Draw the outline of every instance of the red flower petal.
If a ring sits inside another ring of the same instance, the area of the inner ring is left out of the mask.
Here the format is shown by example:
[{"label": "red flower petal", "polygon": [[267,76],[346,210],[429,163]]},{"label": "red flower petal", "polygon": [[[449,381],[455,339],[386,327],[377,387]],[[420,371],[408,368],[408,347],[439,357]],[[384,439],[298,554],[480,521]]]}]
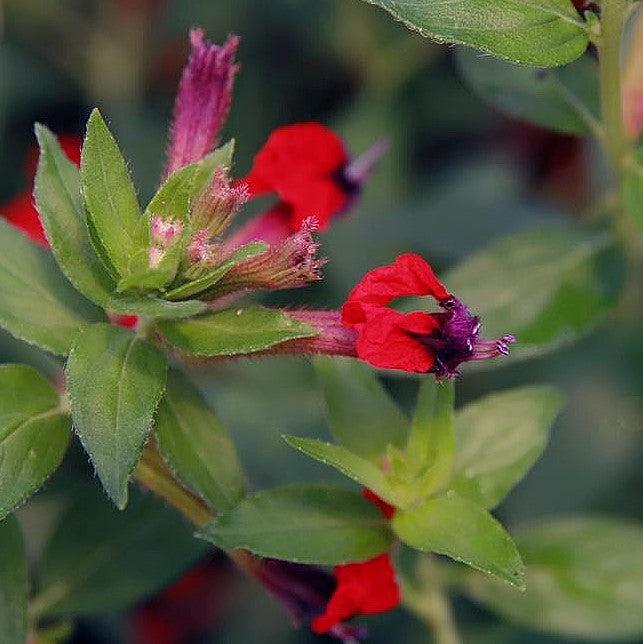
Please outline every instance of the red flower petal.
[{"label": "red flower petal", "polygon": [[292,230],[297,231],[305,217],[316,216],[321,229],[326,228],[330,221],[346,204],[347,196],[337,180],[337,175],[348,161],[349,157],[342,141],[334,132],[320,124],[311,122],[280,127],[271,134],[266,143],[256,156],[249,174],[244,179],[253,197],[275,192],[283,202],[292,208]]},{"label": "red flower petal", "polygon": [[395,578],[395,572],[387,552],[368,561],[337,566],[334,569],[337,582],[337,588],[328,603],[325,612],[320,616],[313,620],[311,627],[314,632],[318,634],[326,633],[339,623],[357,614],[375,614],[388,611],[396,607],[400,601],[400,590]]},{"label": "red flower petal", "polygon": [[34,241],[44,247],[48,247],[48,242],[41,224],[38,212],[33,201],[33,198],[30,192],[25,192],[20,194],[8,202],[0,206],[0,212],[8,222],[19,229]]},{"label": "red flower petal", "polygon": [[396,369],[416,373],[426,373],[433,367],[434,357],[424,344],[412,334],[427,335],[439,328],[439,323],[429,313],[419,312],[405,314],[386,308],[370,310],[366,323],[360,326],[357,347],[358,357],[372,365],[379,368]]},{"label": "red flower petal", "polygon": [[393,264],[376,268],[368,272],[352,290],[342,310],[344,324],[355,325],[365,322],[367,309],[374,307],[384,307],[391,303],[395,298],[405,296],[420,296],[429,295],[438,300],[443,300],[451,295],[438,279],[429,265],[421,256],[411,253],[399,255]]},{"label": "red flower petal", "polygon": [[371,502],[378,507],[378,508],[386,518],[390,520],[394,515],[397,508],[383,500],[378,495],[368,488],[364,488],[362,491],[362,496]]}]

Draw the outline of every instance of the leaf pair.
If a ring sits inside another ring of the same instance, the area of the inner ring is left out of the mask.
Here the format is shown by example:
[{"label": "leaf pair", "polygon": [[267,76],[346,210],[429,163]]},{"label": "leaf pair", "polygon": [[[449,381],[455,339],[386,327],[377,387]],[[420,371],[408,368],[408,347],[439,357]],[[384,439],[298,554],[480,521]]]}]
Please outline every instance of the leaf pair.
[{"label": "leaf pair", "polygon": [[[448,555],[518,586],[522,586],[523,565],[510,537],[488,511],[496,507],[533,464],[544,448],[551,423],[561,405],[560,395],[547,388],[528,387],[491,396],[468,406],[453,418],[453,390],[450,384],[439,385],[428,379],[423,382],[418,399],[418,406],[411,427],[381,388],[375,377],[359,364],[323,359],[318,364],[326,396],[331,430],[340,442],[349,436],[351,448],[310,439],[285,437],[288,443],[310,456],[333,467],[372,491],[397,509],[391,524],[396,535],[414,548]],[[388,434],[385,424],[377,425],[377,419],[394,419]],[[366,429],[371,420],[376,424],[372,442]],[[359,443],[354,437],[360,435],[360,428],[365,428]],[[400,447],[400,437],[407,437],[404,447]]]}]

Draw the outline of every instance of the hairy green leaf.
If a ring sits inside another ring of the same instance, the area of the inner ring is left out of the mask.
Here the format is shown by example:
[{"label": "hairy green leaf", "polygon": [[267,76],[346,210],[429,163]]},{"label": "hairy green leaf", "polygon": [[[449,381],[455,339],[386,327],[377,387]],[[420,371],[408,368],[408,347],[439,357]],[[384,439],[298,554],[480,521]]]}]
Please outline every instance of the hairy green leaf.
[{"label": "hairy green leaf", "polygon": [[446,555],[484,572],[495,576],[519,588],[524,588],[524,567],[517,549],[511,538],[500,524],[485,509],[451,491],[444,496],[431,499],[416,508],[397,511],[392,521],[393,530],[406,544],[419,550]]},{"label": "hairy green leaf", "polygon": [[197,536],[205,539],[224,549],[245,548],[259,555],[298,562],[332,565],[369,559],[387,550],[391,542],[391,535],[385,520],[376,508],[357,493],[328,486],[307,484],[286,486],[263,491],[246,498],[235,508],[201,529]]},{"label": "hairy green leaf", "polygon": [[84,325],[105,319],[104,313],[76,292],[60,272],[51,254],[46,250],[27,239],[24,235],[0,218],[0,325],[17,338],[59,355],[67,354],[75,336]]},{"label": "hairy green leaf", "polygon": [[158,592],[203,556],[204,550],[199,541],[193,538],[189,526],[171,510],[149,495],[143,497],[133,494],[128,508],[123,512],[118,511],[92,488],[75,494],[70,506],[63,512],[54,533],[47,546],[41,564],[41,596],[47,598],[47,615],[59,616],[97,614],[122,610]]},{"label": "hairy green leaf", "polygon": [[321,387],[325,397],[327,417],[331,432],[338,442],[352,452],[379,464],[389,444],[403,447],[408,433],[409,421],[385,391],[377,377],[369,367],[354,360],[322,357],[314,359]]},{"label": "hairy green leaf", "polygon": [[570,0],[453,0],[438,2],[434,0],[365,0],[386,10],[408,27],[425,36],[452,43],[464,44],[519,63],[545,67],[561,65],[578,58],[585,50],[589,41],[588,28],[576,11]]},{"label": "hairy green leaf", "polygon": [[513,622],[528,628],[568,637],[580,638],[584,641],[625,639],[640,640],[643,634],[643,523],[625,520],[588,516],[553,518],[520,530],[516,539],[526,563],[526,593],[519,593],[480,575],[470,574],[463,588],[471,597]]},{"label": "hairy green leaf", "polygon": [[0,366],[0,521],[34,493],[60,464],[66,452],[70,435],[70,419],[60,408],[59,396],[48,381],[32,368],[24,365],[9,364]]},{"label": "hairy green leaf", "polygon": [[94,109],[91,114],[87,126],[87,133],[82,152],[81,166],[82,188],[89,215],[102,246],[119,275],[127,275],[142,257],[147,258],[147,231],[138,202],[135,189],[130,178],[126,163],[122,156],[115,140],[98,110]]},{"label": "hairy green leaf", "polygon": [[129,477],[139,459],[142,448],[152,426],[153,417],[165,388],[167,363],[164,354],[151,344],[119,326],[98,324],[86,328],[78,337],[70,353],[66,369],[74,426],[108,495],[121,510],[127,505]]},{"label": "hairy green leaf", "polygon": [[232,508],[243,498],[245,491],[244,475],[233,444],[226,431],[198,391],[181,372],[170,368],[166,392],[160,403],[156,423],[156,434],[159,448],[163,456],[182,483],[199,495],[216,511],[223,511]]},{"label": "hairy green leaf", "polygon": [[491,395],[468,405],[457,413],[456,419],[457,455],[454,480],[451,485],[457,492],[490,509],[496,507],[531,468],[543,451],[547,443],[551,426],[563,403],[563,398],[558,391],[549,387],[525,387]]},{"label": "hairy green leaf", "polygon": [[186,354],[201,356],[220,356],[252,353],[266,349],[285,341],[317,335],[317,330],[292,318],[280,311],[257,306],[251,306],[246,308],[230,309],[208,313],[194,318],[177,321],[161,321],[158,325],[161,332],[169,342]]},{"label": "hairy green leaf", "polygon": [[458,52],[457,58],[459,67],[467,83],[489,104],[510,115],[553,130],[583,135],[596,134],[600,116],[597,63],[589,56],[583,57],[569,65],[556,69],[535,69],[492,58],[462,47]]},{"label": "hairy green leaf", "polygon": [[267,250],[269,246],[262,242],[253,242],[239,248],[231,254],[229,258],[225,261],[211,270],[201,277],[173,289],[164,295],[170,300],[181,300],[186,298],[204,294],[224,278],[227,273],[239,263],[246,260],[261,254]]},{"label": "hairy green leaf", "polygon": [[28,573],[26,553],[20,526],[14,517],[9,517],[0,523],[0,641],[4,644],[24,644],[27,638]]},{"label": "hairy green leaf", "polygon": [[341,446],[314,439],[290,436],[283,436],[284,440],[291,446],[314,459],[336,469],[345,475],[370,489],[387,502],[396,506],[402,503],[401,499],[395,493],[382,470],[371,462]]}]

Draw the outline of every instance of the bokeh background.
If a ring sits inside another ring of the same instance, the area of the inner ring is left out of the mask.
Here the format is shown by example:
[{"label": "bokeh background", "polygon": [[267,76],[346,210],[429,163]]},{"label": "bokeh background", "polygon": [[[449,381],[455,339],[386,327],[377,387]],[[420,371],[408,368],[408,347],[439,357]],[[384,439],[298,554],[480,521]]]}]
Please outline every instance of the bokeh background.
[{"label": "bokeh background", "polygon": [[[365,150],[376,138],[387,137],[392,147],[365,190],[360,207],[322,236],[323,252],[329,259],[324,282],[301,293],[285,293],[277,301],[337,307],[363,272],[407,250],[421,253],[441,270],[507,233],[592,215],[603,176],[598,155],[588,142],[542,130],[498,114],[479,100],[459,78],[452,47],[438,46],[402,28],[381,11],[355,0],[0,0],[0,205],[29,187],[26,161],[34,145],[33,121],[42,121],[56,132],[81,135],[90,109],[96,105],[107,116],[128,160],[143,200],[151,196],[161,169],[175,87],[188,51],[187,30],[199,24],[215,42],[234,32],[242,37],[239,57],[242,65],[226,135],[237,140],[236,174],[243,175],[273,127],[299,121],[318,120],[340,132],[354,154]],[[562,388],[569,399],[543,458],[500,508],[499,516],[508,527],[555,514],[592,512],[641,518],[643,512],[641,406],[643,344],[636,330],[609,320],[577,344],[531,361],[466,374],[458,388],[458,405],[495,390],[531,383],[552,383]],[[290,481],[334,479],[333,473],[286,447],[280,434],[326,436],[323,409],[310,364],[306,360],[272,359],[234,363],[198,375],[198,382],[234,436],[254,489]],[[293,631],[283,610],[260,589],[235,574],[221,557],[206,555],[202,546],[188,541],[187,528],[161,516],[156,529],[140,537],[146,548],[176,562],[173,578],[205,555],[207,562],[186,586],[189,600],[172,607],[178,621],[194,621],[203,632],[182,635],[184,644],[265,642],[292,643],[317,641],[305,628]],[[22,512],[36,575],[39,555],[61,520],[66,521],[70,545],[66,565],[73,567],[73,542],[85,538],[91,524],[99,535],[114,535],[111,548],[120,549],[119,528],[81,454],[71,454],[62,470]],[[90,599],[69,640],[76,644],[118,642],[144,644],[167,641],[149,625],[166,604],[162,598],[150,598],[131,610],[98,615]],[[569,640],[519,630],[461,598],[456,600],[456,615],[466,643],[562,643]],[[423,625],[403,609],[368,621],[372,643],[431,641]],[[58,363],[1,334],[0,360],[29,362],[55,375]],[[412,378],[385,380],[401,404],[410,407],[416,386]],[[119,552],[122,582],[127,585],[127,552]],[[62,513],[81,489],[83,495],[71,515]]]}]

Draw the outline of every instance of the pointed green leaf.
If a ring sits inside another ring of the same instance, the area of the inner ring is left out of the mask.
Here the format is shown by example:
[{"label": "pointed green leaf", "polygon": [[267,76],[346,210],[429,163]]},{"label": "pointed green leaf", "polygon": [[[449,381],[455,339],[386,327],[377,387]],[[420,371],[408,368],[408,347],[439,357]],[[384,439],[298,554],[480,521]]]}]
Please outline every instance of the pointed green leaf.
[{"label": "pointed green leaf", "polygon": [[181,482],[201,497],[216,511],[223,511],[232,508],[243,498],[245,491],[244,475],[233,444],[226,431],[198,391],[180,371],[170,368],[166,392],[160,404],[156,421],[156,434],[159,448],[164,458]]},{"label": "pointed green leaf", "polygon": [[0,521],[32,495],[59,466],[66,452],[70,436],[70,421],[68,416],[60,410],[59,396],[50,383],[31,367],[11,364],[0,366],[0,466]]},{"label": "pointed green leaf", "polygon": [[510,115],[546,128],[569,133],[585,135],[596,134],[596,125],[600,120],[597,62],[593,57],[587,55],[568,65],[555,69],[536,69],[514,64],[483,55],[470,49],[463,48],[458,51],[457,59],[460,70],[468,84],[489,104]]},{"label": "pointed green leaf", "polygon": [[333,467],[345,475],[370,489],[387,502],[396,506],[402,503],[390,485],[382,470],[371,462],[351,452],[344,447],[315,439],[304,438],[284,435],[284,440],[291,446],[316,460]]},{"label": "pointed green leaf", "polygon": [[48,251],[27,239],[24,235],[0,218],[0,325],[16,337],[56,354],[66,355],[75,336],[84,325],[104,319],[104,313],[76,292],[60,272],[52,256]]},{"label": "pointed green leaf", "polygon": [[451,484],[459,493],[489,509],[496,507],[529,470],[542,453],[547,443],[551,426],[563,403],[563,398],[558,391],[549,387],[525,387],[491,395],[468,405],[458,412],[456,419],[457,453],[454,479]]},{"label": "pointed green leaf", "polygon": [[36,132],[41,148],[41,153],[35,185],[35,197],[42,220],[55,257],[63,272],[74,286],[89,299],[104,308],[117,313],[140,315],[145,317],[170,319],[192,316],[204,310],[206,305],[198,301],[168,302],[151,297],[127,295],[115,295],[116,284],[106,271],[92,244],[80,190],[80,175],[78,169],[65,156],[53,134],[43,126],[37,124]]},{"label": "pointed green leaf", "polygon": [[115,140],[98,110],[94,108],[87,124],[87,133],[83,147],[81,165],[82,187],[88,212],[100,240],[111,262],[121,276],[129,273],[133,264],[146,250],[147,233],[135,190],[125,162]]},{"label": "pointed green leaf", "polygon": [[63,272],[75,287],[84,295],[93,301],[100,304],[108,301],[114,289],[114,283],[96,254],[90,240],[85,210],[81,190],[80,171],[67,157],[61,148],[55,135],[43,125],[36,123],[35,130],[40,148],[40,156],[34,186],[34,195],[42,223],[54,255]]},{"label": "pointed green leaf", "polygon": [[578,58],[587,48],[589,41],[588,27],[578,14],[570,0],[452,0],[448,2],[437,2],[433,0],[365,0],[386,10],[412,30],[418,31],[421,35],[442,41],[467,45],[516,62],[545,67],[561,65]]},{"label": "pointed green leaf", "polygon": [[431,376],[423,380],[420,386],[417,403],[407,446],[407,458],[420,470],[427,470],[418,480],[422,493],[431,494],[446,487],[451,477],[455,453],[454,406],[454,385],[452,380],[438,383]]},{"label": "pointed green leaf", "polygon": [[444,496],[431,499],[416,508],[397,511],[392,521],[393,529],[400,539],[410,546],[419,550],[446,555],[484,572],[495,576],[519,588],[524,588],[524,567],[517,549],[511,538],[500,524],[485,509],[451,491]]},{"label": "pointed green leaf", "polygon": [[127,505],[129,477],[137,462],[152,425],[153,417],[165,387],[167,363],[164,354],[148,342],[117,326],[105,324],[98,324],[86,328],[78,337],[70,353],[66,369],[74,426],[108,495],[121,510]]},{"label": "pointed green leaf", "polygon": [[625,211],[639,232],[643,235],[643,146],[640,146],[626,165],[623,189],[623,200]]},{"label": "pointed green leaf", "polygon": [[230,309],[209,313],[187,320],[159,322],[159,329],[168,341],[186,354],[201,356],[219,356],[251,353],[263,350],[285,341],[317,335],[317,330],[292,318],[280,311],[257,306],[251,306],[246,308]]},{"label": "pointed green leaf", "polygon": [[323,485],[291,485],[263,491],[246,498],[237,506],[200,530],[197,535],[224,549],[245,548],[259,555],[298,562],[332,565],[369,559],[387,550],[391,542],[391,535],[385,519],[373,505],[355,492]]},{"label": "pointed green leaf", "polygon": [[148,222],[154,214],[173,219],[177,219],[184,222],[188,221],[189,210],[193,200],[211,181],[214,171],[219,167],[230,168],[234,152],[235,142],[231,140],[207,156],[199,162],[181,168],[167,178],[150,202],[145,211]]},{"label": "pointed green leaf", "polygon": [[201,295],[218,283],[235,266],[241,262],[261,254],[267,250],[269,246],[263,242],[253,242],[239,248],[225,261],[211,270],[201,277],[169,291],[165,296],[168,300],[182,300],[186,298]]},{"label": "pointed green leaf", "polygon": [[388,444],[403,446],[408,433],[409,421],[386,392],[377,377],[370,368],[354,360],[322,357],[314,360],[321,387],[325,397],[328,422],[332,433],[336,440],[349,450],[367,459],[380,462]]},{"label": "pointed green leaf", "polygon": [[118,512],[93,485],[89,489],[75,492],[69,506],[65,508],[47,545],[40,566],[41,596],[47,597],[47,616],[62,616],[93,615],[122,610],[150,597],[178,578],[205,555],[203,545],[193,537],[190,526],[172,510],[149,494],[144,496],[134,492],[126,511]]},{"label": "pointed green leaf", "polygon": [[0,624],[1,628],[0,641],[4,644],[25,644],[27,637],[28,574],[26,552],[20,527],[15,517],[9,517],[0,523]]},{"label": "pointed green leaf", "polygon": [[464,589],[474,600],[483,604],[509,621],[527,628],[585,641],[623,640],[640,641],[643,634],[643,523],[622,519],[582,516],[543,520],[518,532],[517,541],[526,563],[526,593],[518,593],[504,585],[473,573],[465,580]]}]

